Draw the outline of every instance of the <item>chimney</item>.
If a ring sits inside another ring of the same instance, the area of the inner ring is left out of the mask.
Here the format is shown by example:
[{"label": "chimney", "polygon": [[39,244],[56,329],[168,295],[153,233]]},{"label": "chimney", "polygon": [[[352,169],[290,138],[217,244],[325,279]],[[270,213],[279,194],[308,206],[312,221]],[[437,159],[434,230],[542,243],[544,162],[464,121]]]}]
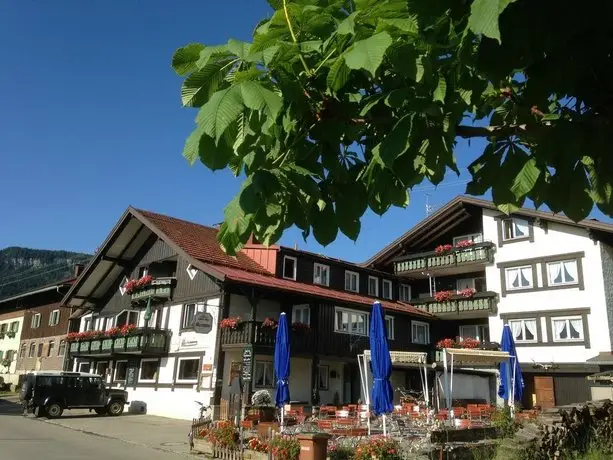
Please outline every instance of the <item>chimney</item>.
[{"label": "chimney", "polygon": [[73,270],[73,274],[76,279],[82,272],[84,268],[84,264],[75,264]]}]

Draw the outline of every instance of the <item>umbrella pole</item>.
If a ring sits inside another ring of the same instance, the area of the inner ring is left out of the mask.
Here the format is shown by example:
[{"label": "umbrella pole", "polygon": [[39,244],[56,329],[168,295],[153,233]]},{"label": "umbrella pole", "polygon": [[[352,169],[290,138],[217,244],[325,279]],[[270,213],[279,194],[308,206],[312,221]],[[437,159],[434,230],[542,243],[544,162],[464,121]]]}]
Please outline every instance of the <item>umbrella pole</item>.
[{"label": "umbrella pole", "polygon": [[384,414],[382,415],[383,423],[383,435],[384,437],[387,436],[386,425],[386,415]]},{"label": "umbrella pole", "polygon": [[447,350],[443,348],[443,357],[444,379],[444,388],[445,404],[447,409],[450,410],[449,380],[448,371],[447,354]]},{"label": "umbrella pole", "polygon": [[514,418],[515,414],[515,387],[516,381],[515,383],[516,375],[516,363],[514,360],[518,359],[516,357],[512,357],[511,360],[513,363],[513,373],[511,390],[510,411],[512,417]]},{"label": "umbrella pole", "polygon": [[371,433],[370,412],[370,400],[368,380],[368,372],[367,359],[366,355],[363,355],[363,361],[364,375],[366,391],[365,393],[367,409],[367,426],[368,434],[370,437]]}]

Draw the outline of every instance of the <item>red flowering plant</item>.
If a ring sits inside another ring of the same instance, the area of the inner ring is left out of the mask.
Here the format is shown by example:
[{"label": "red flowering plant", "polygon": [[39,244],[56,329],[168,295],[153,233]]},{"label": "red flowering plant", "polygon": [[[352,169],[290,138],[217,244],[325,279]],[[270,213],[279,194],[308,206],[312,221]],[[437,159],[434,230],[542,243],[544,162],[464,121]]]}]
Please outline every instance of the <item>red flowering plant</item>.
[{"label": "red flowering plant", "polygon": [[132,324],[127,324],[120,327],[120,334],[126,336],[132,335],[136,330],[137,329],[136,325]]},{"label": "red flowering plant", "polygon": [[96,331],[91,331],[91,333],[90,337],[93,338],[101,338],[105,336],[105,331],[99,330],[94,330]]},{"label": "red flowering plant", "polygon": [[220,328],[223,329],[237,329],[241,321],[241,317],[228,317],[230,318],[225,318],[221,320],[220,324]]},{"label": "red flowering plant", "polygon": [[327,447],[327,455],[328,459],[333,460],[349,460],[353,459],[355,449],[351,446],[347,445],[343,445],[336,441],[330,440]]},{"label": "red flowering plant", "polygon": [[270,328],[273,329],[277,327],[278,323],[273,318],[267,317],[263,320],[262,327],[266,328]]},{"label": "red flowering plant", "polygon": [[292,329],[295,331],[302,331],[309,330],[310,328],[310,326],[308,324],[300,322],[296,322],[292,323]]},{"label": "red flowering plant", "polygon": [[252,438],[247,442],[248,449],[258,452],[268,452],[269,448],[269,446],[267,442],[262,440],[258,438]]},{"label": "red flowering plant", "polygon": [[470,240],[461,240],[463,241],[459,241],[456,245],[457,248],[466,248],[472,246],[476,244],[472,241]]},{"label": "red flowering plant", "polygon": [[455,340],[451,338],[446,338],[441,340],[436,343],[436,348],[440,350],[447,348],[456,348],[456,344],[457,345]]},{"label": "red flowering plant", "polygon": [[121,335],[121,328],[117,327],[113,327],[105,331],[105,336],[108,337],[115,337]]},{"label": "red flowering plant", "polygon": [[445,245],[440,245],[435,248],[435,252],[437,255],[441,255],[446,254],[452,250],[453,249],[453,245],[449,244],[443,244]]},{"label": "red flowering plant", "polygon": [[196,433],[195,437],[197,438],[204,439],[208,439],[211,429],[209,428],[202,428]]},{"label": "red flowering plant", "polygon": [[478,348],[480,345],[480,341],[469,337],[464,339],[458,343],[458,347],[462,348],[473,349]]},{"label": "red flowering plant", "polygon": [[298,459],[300,452],[300,444],[297,438],[283,435],[273,437],[269,445],[270,446],[270,450],[275,460],[294,460]]},{"label": "red flowering plant", "polygon": [[219,447],[232,448],[237,446],[239,437],[239,434],[235,427],[231,425],[225,425],[210,429],[207,437],[210,442]]},{"label": "red flowering plant", "polygon": [[124,285],[125,292],[128,294],[131,294],[151,284],[154,278],[150,275],[146,275],[139,279],[131,279],[127,281]]},{"label": "red flowering plant", "polygon": [[398,442],[391,438],[385,437],[371,437],[358,443],[355,450],[354,460],[371,460],[375,458],[379,460],[399,460],[402,458],[400,454]]},{"label": "red flowering plant", "polygon": [[466,288],[459,291],[458,294],[466,298],[471,298],[475,295],[476,291],[476,289],[474,288]]},{"label": "red flowering plant", "polygon": [[445,302],[451,300],[453,296],[453,292],[451,291],[440,291],[435,293],[434,298],[437,302]]},{"label": "red flowering plant", "polygon": [[76,341],[80,339],[81,338],[80,336],[81,334],[77,332],[72,332],[68,334],[67,333],[66,340],[69,342]]}]

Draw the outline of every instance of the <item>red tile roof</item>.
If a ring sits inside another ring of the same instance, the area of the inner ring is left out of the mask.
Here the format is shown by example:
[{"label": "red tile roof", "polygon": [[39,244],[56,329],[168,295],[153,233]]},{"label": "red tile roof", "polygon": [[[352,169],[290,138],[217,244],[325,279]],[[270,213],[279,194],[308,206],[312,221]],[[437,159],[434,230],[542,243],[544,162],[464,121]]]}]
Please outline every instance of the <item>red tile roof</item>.
[{"label": "red tile roof", "polygon": [[148,220],[191,257],[205,263],[243,269],[257,273],[266,273],[265,269],[243,253],[238,253],[236,257],[230,256],[222,250],[216,238],[218,230],[214,228],[179,219],[147,211],[137,209],[135,210]]},{"label": "red tile roof", "polygon": [[[214,266],[215,269],[221,272],[230,280],[258,286],[263,286],[284,291],[314,296],[330,300],[371,306],[374,301],[372,298],[348,292],[335,290],[321,286],[308,284],[285,279],[278,278],[271,275],[252,273],[244,270],[228,267]],[[432,317],[432,315],[406,303],[386,300],[380,300],[380,302],[385,309],[423,316]]]}]

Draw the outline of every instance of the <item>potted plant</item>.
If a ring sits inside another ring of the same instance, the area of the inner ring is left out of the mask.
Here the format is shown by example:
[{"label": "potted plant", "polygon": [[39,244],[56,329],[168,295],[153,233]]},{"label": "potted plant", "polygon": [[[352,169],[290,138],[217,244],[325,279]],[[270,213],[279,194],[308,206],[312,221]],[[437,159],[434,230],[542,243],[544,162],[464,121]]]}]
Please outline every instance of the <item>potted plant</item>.
[{"label": "potted plant", "polygon": [[234,330],[238,328],[241,322],[241,318],[239,317],[228,317],[230,318],[225,318],[220,321],[220,328],[223,329],[230,329]]},{"label": "potted plant", "polygon": [[146,275],[139,279],[131,279],[127,281],[124,285],[124,287],[126,294],[130,295],[143,289],[151,284],[153,280],[152,276]]},{"label": "potted plant", "polygon": [[193,446],[193,450],[213,457],[214,452],[213,449],[214,445],[209,438],[211,430],[210,428],[203,428],[196,431],[192,440]]},{"label": "potted plant", "polygon": [[453,245],[449,244],[443,244],[445,245],[440,245],[435,248],[435,253],[438,255],[445,255],[452,251],[453,249]]},{"label": "potted plant", "polygon": [[476,291],[476,289],[474,288],[466,288],[461,290],[457,293],[461,296],[465,298],[471,298],[475,295]]},{"label": "potted plant", "polygon": [[276,328],[278,324],[277,321],[272,318],[268,317],[266,318],[265,318],[262,324],[262,327],[265,328],[269,328],[274,329]]},{"label": "potted plant", "polygon": [[290,436],[279,435],[281,436],[274,436],[270,443],[270,450],[274,460],[294,460],[298,459],[301,450],[300,443],[297,438]]},{"label": "potted plant", "polygon": [[228,424],[216,427],[209,430],[208,437],[209,441],[216,447],[225,448],[231,449],[237,447],[239,437],[239,433],[233,425]]},{"label": "potted plant", "polygon": [[440,291],[435,293],[434,297],[435,301],[440,302],[446,302],[452,300],[453,296],[453,292],[448,290],[446,291]]},{"label": "potted plant", "polygon": [[244,458],[248,460],[268,460],[269,443],[256,437],[250,439],[247,443],[247,449],[244,453]]},{"label": "potted plant", "polygon": [[274,421],[275,415],[275,411],[274,402],[270,394],[267,390],[258,390],[252,395],[251,402],[252,406],[249,411],[249,415],[257,415],[260,422],[270,422]]},{"label": "potted plant", "polygon": [[402,458],[400,455],[398,442],[391,438],[375,436],[372,436],[359,442],[355,449],[354,460],[370,460],[375,458],[379,460],[399,460]]},{"label": "potted plant", "polygon": [[456,245],[457,248],[467,248],[475,245],[475,243],[473,241],[469,240],[461,240],[463,241],[459,241]]}]

